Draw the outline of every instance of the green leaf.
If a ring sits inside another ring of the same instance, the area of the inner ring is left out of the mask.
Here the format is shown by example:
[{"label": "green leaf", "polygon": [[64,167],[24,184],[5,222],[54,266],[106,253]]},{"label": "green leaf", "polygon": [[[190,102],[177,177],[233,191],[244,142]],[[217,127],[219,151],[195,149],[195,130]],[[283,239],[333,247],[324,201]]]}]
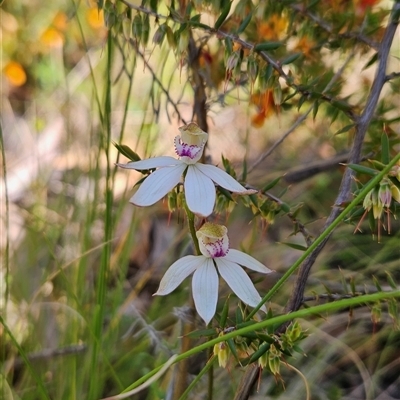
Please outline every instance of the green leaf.
[{"label": "green leaf", "polygon": [[200,22],[201,16],[201,14],[196,14],[198,15],[194,15],[190,20],[190,22],[194,22],[196,23]]},{"label": "green leaf", "polygon": [[243,161],[242,181],[246,181],[247,177],[247,162],[245,158]]},{"label": "green leaf", "polygon": [[362,165],[356,164],[343,164],[345,165],[356,172],[369,175],[372,176],[374,176],[379,172],[374,169]]},{"label": "green leaf", "polygon": [[233,339],[231,338],[227,340],[227,345],[228,343],[229,348],[235,359],[239,364],[240,362],[240,360],[237,353],[235,344]]},{"label": "green leaf", "polygon": [[364,70],[368,68],[375,63],[378,59],[378,53],[375,53],[363,67],[362,70]]},{"label": "green leaf", "polygon": [[196,338],[212,336],[216,334],[216,330],[214,329],[205,329],[201,330],[196,330],[188,333],[185,337],[192,338]]},{"label": "green leaf", "polygon": [[346,112],[351,111],[351,107],[352,108],[347,102],[340,100],[333,100],[329,103],[331,103],[331,105],[340,110]]},{"label": "green leaf", "polygon": [[237,306],[236,311],[236,325],[238,325],[242,323],[243,322],[243,318],[242,311],[239,306],[238,308]]},{"label": "green leaf", "polygon": [[352,295],[356,295],[357,290],[356,292],[355,280],[353,276],[350,279],[350,283],[351,291]]},{"label": "green leaf", "polygon": [[368,160],[372,165],[380,171],[384,169],[386,166],[386,165],[376,160]]},{"label": "green leaf", "polygon": [[229,309],[229,302],[230,296],[228,296],[225,302],[221,315],[219,323],[220,327],[223,329],[225,328],[228,315]]},{"label": "green leaf", "polygon": [[393,290],[397,290],[398,287],[391,274],[389,271],[385,271],[385,272],[387,276],[387,280],[389,284]]},{"label": "green leaf", "polygon": [[156,0],[150,0],[150,7],[152,11],[157,13],[158,1]]},{"label": "green leaf", "polygon": [[381,163],[387,165],[390,161],[390,150],[389,141],[388,137],[386,133],[384,133],[381,138],[382,153],[381,158]]},{"label": "green leaf", "polygon": [[307,247],[293,243],[287,242],[279,242],[277,243],[282,244],[297,250],[304,251],[308,250],[307,249]]},{"label": "green leaf", "polygon": [[258,207],[258,198],[257,194],[252,194],[248,196],[250,200],[257,209]]},{"label": "green leaf", "polygon": [[264,42],[262,43],[256,44],[254,47],[254,51],[258,52],[263,51],[268,51],[277,49],[283,45],[285,44],[282,42]]},{"label": "green leaf", "polygon": [[378,292],[382,292],[382,288],[378,280],[374,275],[372,278],[376,288]]},{"label": "green leaf", "polygon": [[113,144],[121,154],[128,158],[129,160],[134,161],[140,161],[141,159],[137,153],[132,150],[129,146],[121,144],[116,144],[118,143],[113,142]]},{"label": "green leaf", "polygon": [[318,100],[313,103],[313,120],[314,122],[317,115],[319,108],[319,106],[320,104]]},{"label": "green leaf", "polygon": [[286,203],[281,203],[281,210],[286,213],[289,213],[290,211],[290,206]]},{"label": "green leaf", "polygon": [[232,1],[229,1],[225,6],[221,14],[217,20],[214,26],[215,29],[219,29],[223,23],[224,23],[230,11],[232,3]]},{"label": "green leaf", "polygon": [[247,321],[239,323],[236,326],[236,328],[239,329],[249,326],[253,325],[257,322],[253,320],[249,320],[251,321]]},{"label": "green leaf", "polygon": [[293,62],[302,56],[302,53],[295,53],[285,58],[281,61],[281,65],[287,65]]},{"label": "green leaf", "polygon": [[247,27],[250,22],[253,15],[253,14],[251,11],[242,22],[239,27],[237,31],[237,34],[239,34],[243,32]]},{"label": "green leaf", "polygon": [[263,187],[261,191],[264,192],[265,192],[271,189],[279,182],[282,177],[279,177],[275,179],[267,184],[265,185],[267,186]]},{"label": "green leaf", "polygon": [[341,129],[334,133],[335,136],[346,132],[348,131],[355,126],[355,123],[353,123],[348,125],[347,125]]},{"label": "green leaf", "polygon": [[297,109],[300,110],[301,107],[307,99],[308,98],[304,95],[303,95],[299,98],[298,105]]},{"label": "green leaf", "polygon": [[270,343],[265,343],[259,347],[258,350],[253,353],[250,358],[249,363],[251,363],[257,360],[264,354],[268,351],[271,345]]},{"label": "green leaf", "polygon": [[230,192],[227,190],[219,186],[218,187],[218,191],[223,195],[229,200],[233,202],[234,202],[234,200]]}]

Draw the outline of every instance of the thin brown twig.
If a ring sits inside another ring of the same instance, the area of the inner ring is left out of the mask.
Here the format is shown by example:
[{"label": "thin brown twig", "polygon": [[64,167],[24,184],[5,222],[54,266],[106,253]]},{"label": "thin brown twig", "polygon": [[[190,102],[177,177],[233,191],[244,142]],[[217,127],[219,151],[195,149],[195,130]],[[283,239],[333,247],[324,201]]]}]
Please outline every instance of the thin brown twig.
[{"label": "thin brown twig", "polygon": [[145,55],[141,52],[135,40],[131,39],[130,40],[130,44],[135,48],[135,52],[142,58],[143,62],[150,73],[152,75],[153,81],[157,83],[161,90],[165,95],[168,103],[170,103],[174,109],[179,119],[180,120],[181,120],[183,124],[187,124],[187,122],[182,116],[178,109],[177,105],[171,97],[168,90],[167,90],[159,79],[158,79],[156,74],[149,63],[146,59]]},{"label": "thin brown twig", "polygon": [[345,39],[355,39],[363,43],[376,50],[378,50],[379,46],[379,42],[373,41],[367,37],[358,32],[353,32],[335,33],[333,27],[327,22],[311,12],[303,5],[295,4],[288,5],[295,11],[308,18],[311,20],[321,28],[330,34],[337,35],[337,37]]},{"label": "thin brown twig", "polygon": [[[263,161],[288,137],[307,117],[314,108],[314,104],[300,117],[299,117],[297,121],[283,134],[281,138],[276,141],[272,146],[257,159],[247,171],[249,174],[253,170]],[[354,56],[356,54],[352,50],[341,67],[334,75],[325,87],[323,93],[331,89],[334,84],[342,75],[346,67]]]},{"label": "thin brown twig", "polygon": [[[41,351],[27,354],[28,361],[42,361],[51,360],[57,357],[61,357],[71,355],[79,354],[84,352],[88,349],[86,344],[76,344],[60,348],[52,349],[45,349]],[[22,367],[26,362],[21,358],[17,358],[10,362],[14,368]]]},{"label": "thin brown twig", "polygon": [[[215,35],[220,38],[228,38],[233,42],[240,45],[244,49],[250,50],[255,52],[275,70],[281,78],[285,80],[286,84],[298,93],[300,93],[307,98],[317,96],[319,101],[320,100],[334,105],[342,100],[330,96],[324,93],[314,93],[310,90],[300,85],[296,85],[292,77],[285,73],[280,62],[275,60],[265,51],[257,51],[254,44],[248,42],[242,39],[236,34],[226,32],[220,29],[216,29],[203,24],[202,26],[197,28]],[[124,4],[131,8],[153,16],[159,19],[166,19],[171,18],[176,22],[180,23],[183,22],[174,20],[172,15],[168,16],[164,16],[146,8],[134,5],[125,0],[119,0]],[[345,113],[350,119],[355,120],[356,116],[351,105],[341,103],[341,111]]]},{"label": "thin brown twig", "polygon": [[385,77],[385,80],[388,81],[395,79],[400,77],[400,72],[394,72],[390,74]]}]

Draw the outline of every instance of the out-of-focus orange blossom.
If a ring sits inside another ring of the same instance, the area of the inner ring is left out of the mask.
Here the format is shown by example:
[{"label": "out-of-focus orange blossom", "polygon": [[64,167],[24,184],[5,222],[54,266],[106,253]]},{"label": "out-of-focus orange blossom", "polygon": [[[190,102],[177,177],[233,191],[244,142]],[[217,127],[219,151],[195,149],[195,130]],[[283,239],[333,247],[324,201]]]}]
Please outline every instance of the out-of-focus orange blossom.
[{"label": "out-of-focus orange blossom", "polygon": [[105,27],[103,10],[99,10],[96,6],[96,8],[91,8],[87,10],[87,12],[86,17],[89,24],[93,29],[100,29]]},{"label": "out-of-focus orange blossom", "polygon": [[18,87],[23,85],[26,83],[27,77],[26,73],[24,69],[21,64],[15,61],[11,61],[7,63],[7,64],[4,68],[4,74],[10,83],[14,86]]},{"label": "out-of-focus orange blossom", "polygon": [[46,46],[51,47],[62,47],[64,43],[64,35],[55,28],[51,27],[48,27],[42,34],[40,38],[40,42]]},{"label": "out-of-focus orange blossom", "polygon": [[306,35],[300,38],[294,48],[295,51],[298,51],[303,53],[304,57],[309,58],[313,57],[312,56],[312,51],[316,44],[315,41]]},{"label": "out-of-focus orange blossom", "polygon": [[267,40],[278,40],[284,36],[287,28],[288,22],[287,18],[284,16],[276,14],[272,14],[268,20],[264,21],[260,21],[257,28],[257,32],[260,39]]},{"label": "out-of-focus orange blossom", "polygon": [[65,31],[67,27],[68,23],[68,19],[67,15],[63,12],[58,12],[54,18],[52,24],[57,30],[61,31]]},{"label": "out-of-focus orange blossom", "polygon": [[360,16],[366,14],[364,13],[368,10],[367,9],[371,8],[379,2],[381,1],[379,0],[353,0],[355,8],[356,15]]},{"label": "out-of-focus orange blossom", "polygon": [[251,119],[252,126],[259,128],[263,126],[266,119],[272,115],[276,110],[276,106],[274,102],[272,89],[269,89],[263,92],[251,95],[250,100],[250,104],[256,105],[259,111]]},{"label": "out-of-focus orange blossom", "polygon": [[346,11],[353,5],[356,15],[360,16],[365,14],[367,9],[372,7],[381,1],[379,0],[352,0],[349,5],[349,1],[343,0],[328,0],[325,2],[329,3],[329,6],[336,12]]},{"label": "out-of-focus orange blossom", "polygon": [[224,81],[225,77],[225,69],[223,63],[223,53],[221,52],[212,53],[207,49],[202,49],[199,58],[199,65],[202,70],[208,85],[216,88]]}]

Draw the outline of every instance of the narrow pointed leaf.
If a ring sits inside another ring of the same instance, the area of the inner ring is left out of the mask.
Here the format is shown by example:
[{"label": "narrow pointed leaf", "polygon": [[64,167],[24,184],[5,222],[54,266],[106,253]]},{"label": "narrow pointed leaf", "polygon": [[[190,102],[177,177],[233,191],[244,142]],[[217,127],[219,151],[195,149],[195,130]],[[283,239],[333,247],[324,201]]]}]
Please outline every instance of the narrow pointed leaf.
[{"label": "narrow pointed leaf", "polygon": [[369,175],[372,176],[374,176],[379,172],[374,169],[362,165],[356,164],[344,164],[348,167],[356,172]]},{"label": "narrow pointed leaf", "polygon": [[230,11],[232,3],[232,1],[229,1],[225,6],[222,11],[214,26],[215,29],[219,29],[226,19]]},{"label": "narrow pointed leaf", "polygon": [[306,251],[308,247],[297,244],[288,242],[279,242],[279,243],[287,246],[294,249],[302,251]]},{"label": "narrow pointed leaf", "polygon": [[384,133],[381,138],[381,145],[382,149],[381,160],[382,164],[383,164],[387,165],[390,161],[390,152],[389,141],[388,137],[386,133]]}]

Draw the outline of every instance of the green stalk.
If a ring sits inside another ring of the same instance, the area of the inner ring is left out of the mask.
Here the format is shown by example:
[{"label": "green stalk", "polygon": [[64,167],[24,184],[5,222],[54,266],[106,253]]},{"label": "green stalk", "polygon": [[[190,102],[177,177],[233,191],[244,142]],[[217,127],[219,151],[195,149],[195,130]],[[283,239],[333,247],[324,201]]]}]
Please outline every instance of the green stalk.
[{"label": "green stalk", "polygon": [[5,231],[4,235],[5,239],[4,262],[5,271],[4,286],[5,284],[4,299],[4,307],[1,311],[6,317],[7,309],[7,304],[9,299],[10,273],[10,264],[9,260],[10,248],[10,230],[9,228],[10,224],[9,197],[7,179],[7,167],[3,133],[2,125],[0,121],[0,144],[2,159],[2,164],[4,183],[4,196],[5,210],[1,209],[3,216],[4,214]]},{"label": "green stalk", "polygon": [[94,314],[94,328],[93,330],[95,339],[93,343],[91,366],[91,377],[88,398],[89,400],[97,398],[100,391],[99,379],[98,378],[101,372],[100,365],[98,361],[101,348],[102,329],[105,312],[105,307],[106,285],[111,253],[112,225],[112,206],[113,202],[112,183],[112,164],[110,161],[111,125],[111,78],[112,56],[112,36],[109,30],[107,41],[107,57],[106,80],[105,106],[104,123],[105,136],[102,140],[102,146],[107,160],[106,173],[106,191],[105,196],[106,200],[105,223],[104,242],[106,243],[103,249],[97,287],[96,306]]},{"label": "green stalk", "polygon": [[5,331],[9,336],[14,345],[17,349],[26,366],[36,383],[38,387],[39,391],[39,395],[41,399],[50,400],[50,398],[43,383],[43,381],[38,374],[36,370],[32,365],[27,357],[25,352],[16,339],[12,333],[8,326],[3,319],[0,314],[0,324],[4,327]]},{"label": "green stalk", "polygon": [[200,249],[198,241],[196,234],[195,223],[195,215],[189,209],[185,201],[185,205],[184,205],[187,217],[189,227],[190,235],[191,235],[196,252],[197,255],[201,255]]},{"label": "green stalk", "polygon": [[212,371],[213,367],[214,364],[217,359],[217,357],[216,356],[212,356],[200,372],[196,377],[190,384],[182,395],[179,399],[180,400],[186,400],[186,399],[190,392],[193,388],[200,380],[204,375],[207,371]]},{"label": "green stalk", "polygon": [[358,195],[354,199],[331,224],[322,233],[303,254],[287,271],[262,299],[260,303],[251,311],[247,318],[247,320],[251,319],[262,306],[264,304],[272,298],[288,279],[298,268],[303,262],[323,241],[339,224],[357,204],[361,202],[369,191],[382,180],[382,179],[400,159],[400,154],[398,154],[386,167],[369,182],[364,187]]},{"label": "green stalk", "polygon": [[[364,304],[378,302],[384,300],[388,300],[392,298],[400,298],[400,291],[395,291],[391,292],[381,292],[355,297],[348,299],[344,299],[334,302],[320,305],[277,316],[225,334],[217,337],[193,348],[181,354],[175,359],[174,364],[184,359],[194,355],[211,347],[220,342],[235,338],[235,337],[247,334],[254,331],[264,329],[270,326],[276,325],[280,325],[288,321],[298,318],[303,318],[318,315]],[[131,390],[146,381],[160,370],[163,366],[163,364],[148,373],[125,389],[124,392]]]}]

